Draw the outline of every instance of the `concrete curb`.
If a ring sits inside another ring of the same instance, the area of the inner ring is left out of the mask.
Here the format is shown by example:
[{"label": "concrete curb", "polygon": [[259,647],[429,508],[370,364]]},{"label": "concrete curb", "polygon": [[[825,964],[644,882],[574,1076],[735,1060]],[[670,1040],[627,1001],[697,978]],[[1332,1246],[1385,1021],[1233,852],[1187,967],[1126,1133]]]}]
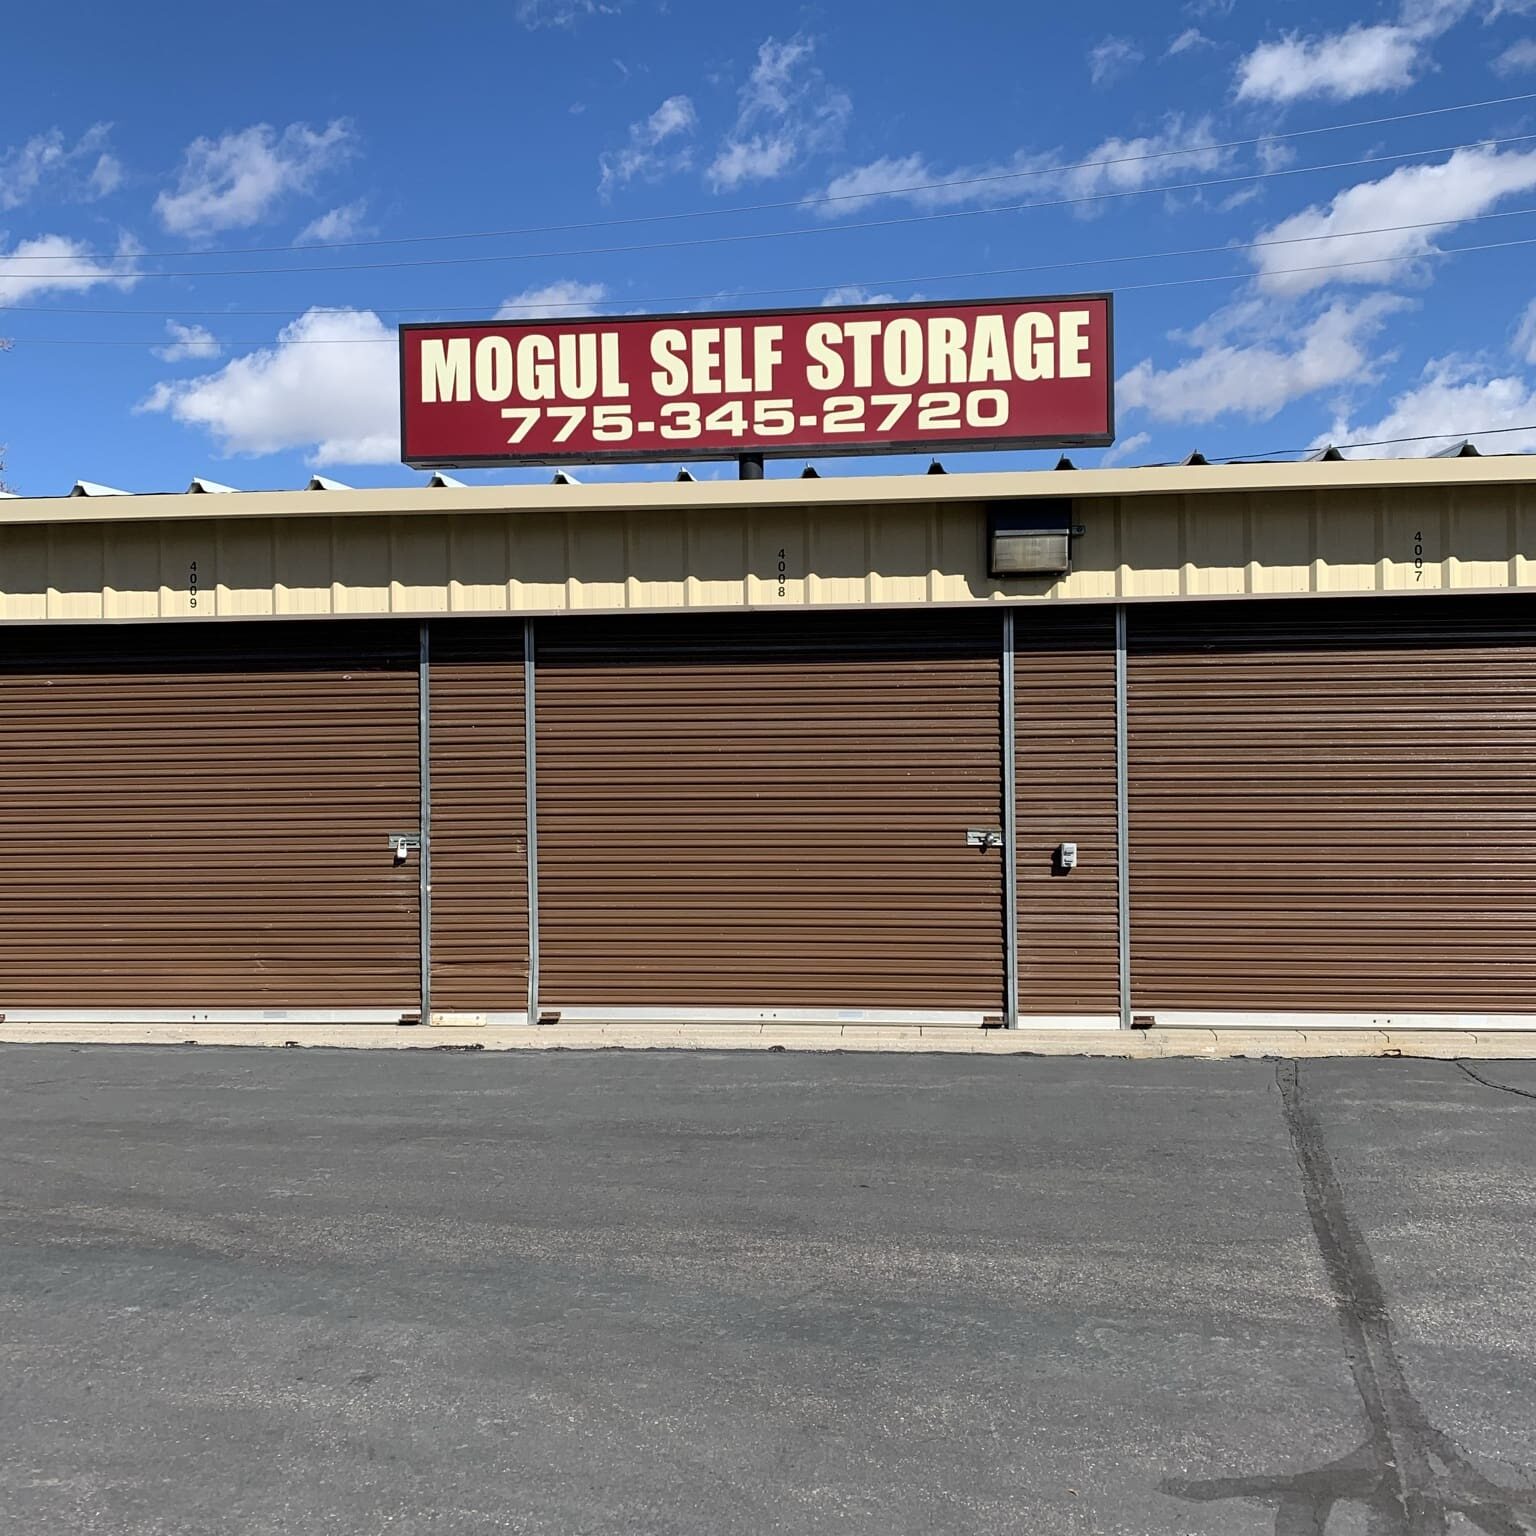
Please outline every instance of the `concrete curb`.
[{"label": "concrete curb", "polygon": [[456,1028],[355,1025],[22,1024],[0,1024],[0,1043],[37,1044],[184,1045],[274,1048],[548,1050],[738,1050],[841,1051],[1102,1057],[1121,1059],[1392,1056],[1437,1058],[1536,1059],[1536,1031],[1215,1029],[1165,1028],[1142,1031],[1096,1030],[985,1030],[935,1026],[638,1025],[498,1026]]}]

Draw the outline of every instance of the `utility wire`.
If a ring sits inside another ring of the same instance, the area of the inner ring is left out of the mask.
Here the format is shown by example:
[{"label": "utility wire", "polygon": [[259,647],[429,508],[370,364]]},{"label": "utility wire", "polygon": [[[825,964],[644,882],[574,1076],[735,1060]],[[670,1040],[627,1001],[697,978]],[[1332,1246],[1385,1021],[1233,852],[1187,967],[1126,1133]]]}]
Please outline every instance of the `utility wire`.
[{"label": "utility wire", "polygon": [[[1215,153],[1319,135],[1394,124],[1454,113],[1536,100],[1536,91],[1515,95],[1241,139],[1101,159],[1033,167],[882,188],[872,192],[853,192],[716,208],[693,209],[606,219],[486,230],[280,245],[199,248],[162,252],[140,252],[112,259],[171,259],[182,257],[276,254],[308,250],[362,249],[412,244],[522,237],[533,235],[630,226],[700,218],[712,218],[913,195],[1019,179],[1103,169],[1183,156]],[[72,260],[67,254],[22,258],[2,256],[0,260]]]},{"label": "utility wire", "polygon": [[[1341,450],[1347,450],[1449,439],[1462,440],[1512,433],[1536,433],[1536,422],[1523,425],[1466,430],[1456,429],[1433,433],[1326,445]],[[1274,449],[1267,452],[1220,456],[1209,459],[1210,463],[1234,463],[1252,460],[1261,460],[1294,454],[1318,452],[1316,444],[1301,448]],[[1164,465],[1147,467],[1169,467]]]},{"label": "utility wire", "polygon": [[[1120,198],[1194,191],[1368,165],[1374,166],[1428,156],[1528,142],[1536,138],[1535,133],[1314,165],[1282,168],[1205,180],[1112,190],[1064,198],[851,222],[603,247],[567,248],[493,255],[422,258],[398,261],[189,270],[103,270],[95,280],[164,278],[261,277],[299,273],[333,273],[474,265],[640,253],[718,245],[728,245],[809,235],[886,228],[1039,209],[1062,208]],[[140,259],[136,256],[112,259]]]},{"label": "utility wire", "polygon": [[[1285,268],[1273,275],[1287,276],[1342,270],[1536,245],[1536,236],[1511,240],[1453,247],[1433,248],[1422,252]],[[7,338],[20,348],[29,345],[55,345],[161,347],[178,345],[174,337],[162,336],[140,340],[109,338],[61,338],[15,336]],[[1115,294],[1219,282],[1244,281],[1262,274],[1243,271],[1119,285]],[[283,345],[393,345],[397,339],[393,335],[380,337],[334,338],[292,338]],[[271,339],[251,340],[200,338],[184,345],[214,345],[233,348],[262,348],[274,345]],[[938,281],[942,278],[909,279],[909,281]],[[359,313],[352,309],[338,313]],[[1004,271],[1033,269],[999,269]]]},{"label": "utility wire", "polygon": [[[732,291],[731,298],[819,292],[840,288],[870,289],[878,286],[944,282],[1026,274],[1082,267],[1247,251],[1330,240],[1363,238],[1536,214],[1536,206],[1450,218],[1319,234],[1163,251],[1074,258],[1028,265],[901,277],[883,277]],[[201,317],[260,316],[298,317],[303,311],[288,307],[277,309],[155,309],[40,305],[0,305],[0,313],[37,313],[155,317]],[[350,309],[366,308],[376,313],[400,313],[502,310],[540,312],[563,307],[545,302],[510,304],[494,301],[479,305],[346,306]],[[591,299],[581,308],[655,306],[717,300],[721,293],[716,289],[705,293],[627,298]],[[581,318],[581,310],[572,304],[573,314],[547,316],[553,320]],[[1432,254],[1432,250],[1376,260],[1413,259]],[[1278,268],[1274,272],[1246,274],[1275,276],[1302,269]],[[338,308],[317,304],[308,308]]]}]

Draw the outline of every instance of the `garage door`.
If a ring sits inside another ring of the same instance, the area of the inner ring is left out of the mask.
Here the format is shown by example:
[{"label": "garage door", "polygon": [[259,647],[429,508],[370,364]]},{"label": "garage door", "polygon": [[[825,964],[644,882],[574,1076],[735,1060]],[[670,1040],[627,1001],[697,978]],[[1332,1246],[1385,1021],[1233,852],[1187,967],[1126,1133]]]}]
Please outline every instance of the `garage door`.
[{"label": "garage door", "polygon": [[1130,611],[1129,687],[1132,987],[1138,1010],[1466,1014],[1536,1011],[1536,612],[1527,600],[1425,598],[1403,602],[1246,604]]},{"label": "garage door", "polygon": [[541,995],[545,1007],[619,1009],[902,1011],[974,1017],[1001,1012],[1003,987],[1002,852],[968,845],[969,831],[1001,828],[1000,625],[996,615],[900,614],[797,618],[562,620],[539,625],[536,665]]},{"label": "garage door", "polygon": [[[1024,1023],[1090,1019],[1110,1028],[1118,1023],[1119,989],[1116,739],[1115,617],[1112,608],[1015,610],[1015,688],[1020,1016]],[[1077,845],[1077,867],[1069,873],[1060,867],[1055,852],[1064,842]]]},{"label": "garage door", "polygon": [[432,1012],[522,1017],[528,1008],[529,959],[523,623],[516,620],[434,623],[431,638],[431,899]]},{"label": "garage door", "polygon": [[41,1012],[320,1014],[394,1019],[419,1007],[418,877],[416,864],[395,865],[387,837],[418,827],[417,631],[363,624],[10,631],[0,656],[0,798],[4,819],[4,881],[0,888],[0,1011],[14,1019]]}]

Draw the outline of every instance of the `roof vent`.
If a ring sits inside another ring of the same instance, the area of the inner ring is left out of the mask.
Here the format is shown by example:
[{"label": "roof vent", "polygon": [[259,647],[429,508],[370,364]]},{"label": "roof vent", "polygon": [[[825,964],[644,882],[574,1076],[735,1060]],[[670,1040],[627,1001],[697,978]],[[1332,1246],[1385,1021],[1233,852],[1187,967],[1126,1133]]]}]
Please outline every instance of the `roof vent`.
[{"label": "roof vent", "polygon": [[342,482],[318,475],[312,475],[305,489],[311,491],[337,491],[354,489]]},{"label": "roof vent", "polygon": [[1074,471],[1076,468],[1075,464],[1063,453],[1054,467],[1055,471]]},{"label": "roof vent", "polygon": [[812,465],[808,464],[802,471],[799,478],[806,479],[812,479],[821,478],[819,471]]},{"label": "roof vent", "polygon": [[70,497],[101,496],[122,496],[132,494],[119,489],[81,480],[77,480],[69,493]]},{"label": "roof vent", "polygon": [[574,485],[582,483],[577,478],[562,469],[557,469],[551,480],[552,485]]},{"label": "roof vent", "polygon": [[235,494],[235,488],[200,477],[194,477],[187,488],[186,494]]},{"label": "roof vent", "polygon": [[929,475],[937,475],[946,474],[947,472],[941,462],[935,458],[931,462],[926,472]]},{"label": "roof vent", "polygon": [[1477,457],[1483,456],[1478,448],[1468,439],[1463,440],[1432,452],[1428,457],[1442,459]]},{"label": "roof vent", "polygon": [[465,488],[465,482],[444,473],[440,470],[435,470],[428,479],[428,488]]},{"label": "roof vent", "polygon": [[675,481],[679,483],[696,483],[696,477],[686,468],[679,468],[675,477]]},{"label": "roof vent", "polygon": [[1209,463],[1208,459],[1199,450],[1193,451],[1180,462],[1181,467],[1207,467]]},{"label": "roof vent", "polygon": [[1344,460],[1344,456],[1340,449],[1330,444],[1322,448],[1310,451],[1302,462],[1336,462]]}]

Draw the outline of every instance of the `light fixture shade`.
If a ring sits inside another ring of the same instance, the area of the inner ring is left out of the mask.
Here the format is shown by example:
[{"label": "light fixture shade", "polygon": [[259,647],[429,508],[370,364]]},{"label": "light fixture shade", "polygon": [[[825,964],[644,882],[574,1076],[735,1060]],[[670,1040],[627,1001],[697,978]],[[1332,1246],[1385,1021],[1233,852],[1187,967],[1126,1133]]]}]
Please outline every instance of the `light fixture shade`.
[{"label": "light fixture shade", "polygon": [[997,532],[992,538],[990,559],[991,575],[998,576],[1064,574],[1071,570],[1070,533],[1064,529],[1034,530],[1017,529]]},{"label": "light fixture shade", "polygon": [[1065,574],[1071,570],[1072,502],[1065,498],[1036,498],[990,504],[987,517],[988,569],[993,577],[1010,577]]}]

